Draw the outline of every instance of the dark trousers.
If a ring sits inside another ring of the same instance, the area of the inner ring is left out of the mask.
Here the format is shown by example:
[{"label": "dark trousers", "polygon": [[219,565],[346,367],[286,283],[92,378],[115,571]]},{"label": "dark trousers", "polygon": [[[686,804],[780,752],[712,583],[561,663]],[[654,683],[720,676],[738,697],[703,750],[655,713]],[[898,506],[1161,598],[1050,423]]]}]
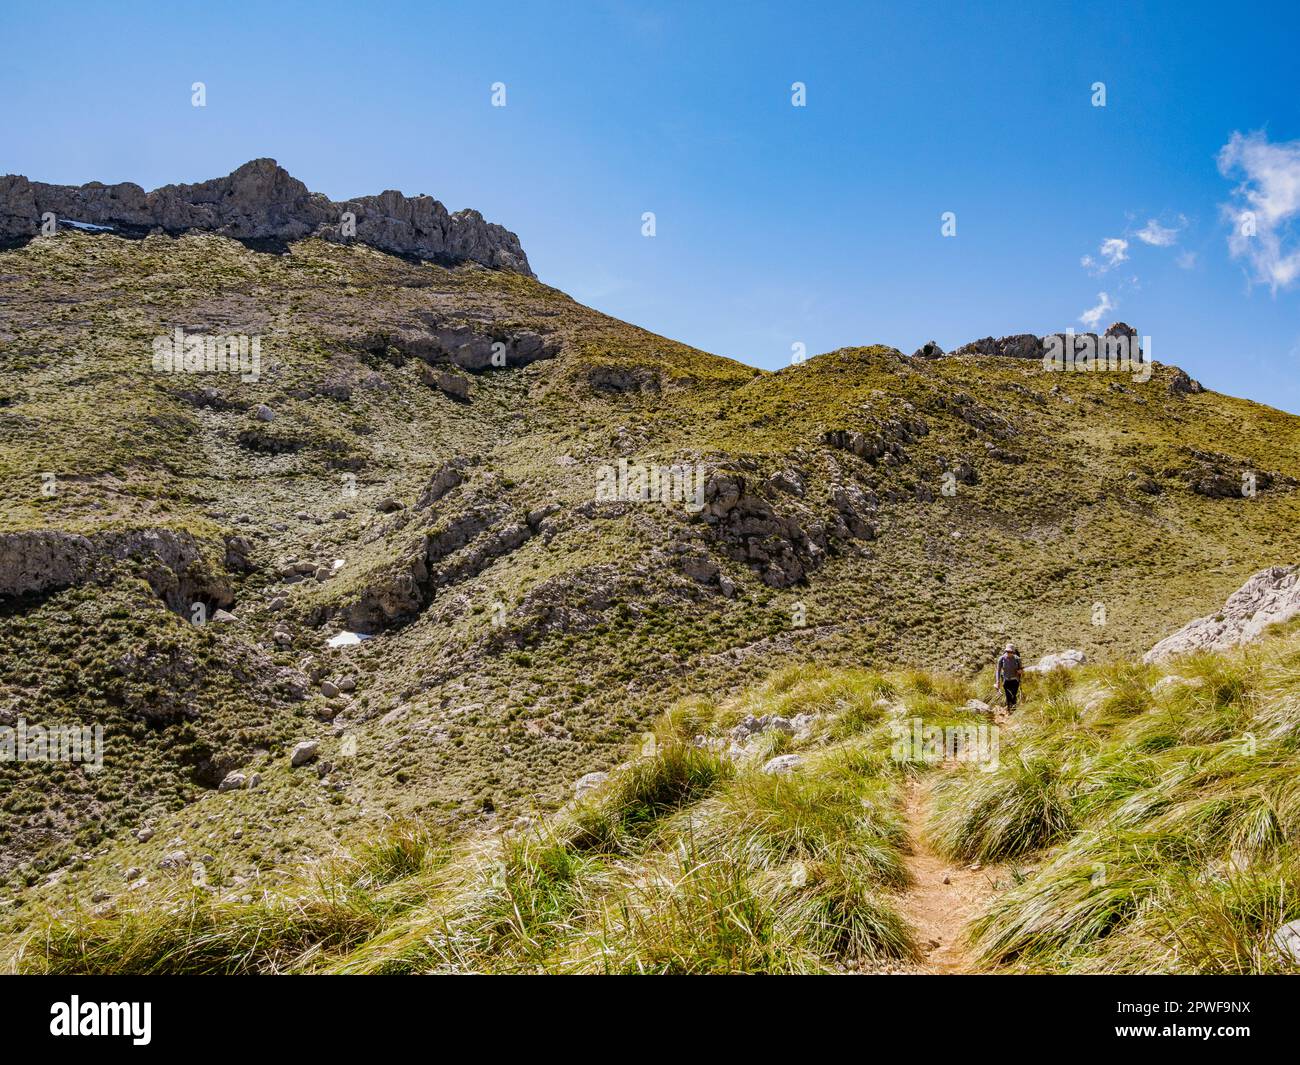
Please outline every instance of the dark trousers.
[{"label": "dark trousers", "polygon": [[1007,708],[1010,710],[1015,708],[1017,703],[1020,680],[1009,678],[1004,680],[1003,685],[1006,698]]}]

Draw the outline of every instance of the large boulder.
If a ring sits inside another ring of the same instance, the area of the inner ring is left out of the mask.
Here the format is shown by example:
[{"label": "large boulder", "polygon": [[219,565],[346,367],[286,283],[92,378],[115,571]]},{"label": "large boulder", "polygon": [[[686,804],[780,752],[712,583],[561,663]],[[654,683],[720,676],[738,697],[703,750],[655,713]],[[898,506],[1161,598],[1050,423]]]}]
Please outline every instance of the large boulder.
[{"label": "large boulder", "polygon": [[1086,656],[1084,652],[1076,649],[1070,649],[1057,653],[1043,655],[1035,665],[1026,668],[1025,672],[1043,674],[1051,672],[1056,669],[1061,668],[1072,669],[1086,661]]},{"label": "large boulder", "polygon": [[1300,581],[1295,566],[1278,566],[1257,572],[1227,599],[1220,611],[1194,620],[1160,641],[1145,654],[1144,661],[1150,663],[1193,651],[1220,651],[1256,639],[1268,626],[1288,620],[1300,612]]}]

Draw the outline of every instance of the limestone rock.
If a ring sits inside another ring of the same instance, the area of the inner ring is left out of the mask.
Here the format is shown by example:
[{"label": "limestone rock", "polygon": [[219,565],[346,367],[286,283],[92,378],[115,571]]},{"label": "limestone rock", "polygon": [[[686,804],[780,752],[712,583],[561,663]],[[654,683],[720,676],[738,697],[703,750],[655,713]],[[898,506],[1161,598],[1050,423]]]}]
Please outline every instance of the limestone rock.
[{"label": "limestone rock", "polygon": [[1025,673],[1047,673],[1058,668],[1064,668],[1071,669],[1085,662],[1086,656],[1083,651],[1071,649],[1057,653],[1044,655],[1035,665],[1026,668]]},{"label": "limestone rock", "polygon": [[609,779],[609,773],[596,771],[586,774],[575,783],[575,797],[581,798],[602,785]]},{"label": "limestone rock", "polygon": [[1300,612],[1300,579],[1295,566],[1278,566],[1257,572],[1227,599],[1220,611],[1192,621],[1154,645],[1144,656],[1144,662],[1157,662],[1177,655],[1194,651],[1219,651],[1257,639],[1268,626],[1288,620]]},{"label": "limestone rock", "polygon": [[471,209],[450,213],[439,201],[424,195],[409,197],[392,190],[339,203],[312,191],[269,158],[252,160],[226,176],[195,184],[167,185],[148,193],[136,184],[61,186],[32,181],[17,175],[0,176],[0,241],[35,236],[45,212],[54,212],[62,225],[71,222],[101,226],[126,235],[143,235],[155,229],[176,235],[191,231],[213,232],[239,240],[286,242],[313,236],[338,243],[359,242],[384,251],[444,263],[475,262],[487,267],[533,276],[517,236]]},{"label": "limestone rock", "polygon": [[762,772],[766,774],[785,774],[793,772],[802,765],[803,760],[800,754],[784,754],[771,759],[762,768]]}]

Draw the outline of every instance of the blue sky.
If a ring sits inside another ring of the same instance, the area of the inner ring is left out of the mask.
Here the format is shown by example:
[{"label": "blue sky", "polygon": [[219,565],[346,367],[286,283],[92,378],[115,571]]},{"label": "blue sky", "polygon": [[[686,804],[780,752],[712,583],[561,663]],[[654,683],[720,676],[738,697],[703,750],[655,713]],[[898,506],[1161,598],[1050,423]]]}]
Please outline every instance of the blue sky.
[{"label": "blue sky", "polygon": [[[1155,359],[1180,364],[1210,387],[1300,413],[1300,8],[1295,4],[1112,3],[866,4],[537,3],[85,4],[7,0],[0,13],[7,58],[0,70],[0,170],[58,183],[131,180],[147,187],[219,176],[252,157],[272,156],[312,188],[337,198],[394,188],[437,196],[452,210],[470,206],[518,233],[539,277],[598,309],[717,353],[771,369],[788,363],[795,342],[813,353],[853,344],[889,343],[909,353],[931,337],[947,348],[983,335],[1047,331],[1123,319],[1149,337]],[[207,107],[190,106],[193,81],[207,85]],[[492,83],[506,84],[506,107],[491,106]],[[792,83],[806,84],[806,107],[791,106]],[[943,212],[956,214],[956,237],[941,236]],[[1241,235],[1242,210],[1254,211],[1255,235]],[[655,212],[656,236],[641,235],[645,211]],[[1093,106],[1093,83],[1105,83],[1106,107]]]}]

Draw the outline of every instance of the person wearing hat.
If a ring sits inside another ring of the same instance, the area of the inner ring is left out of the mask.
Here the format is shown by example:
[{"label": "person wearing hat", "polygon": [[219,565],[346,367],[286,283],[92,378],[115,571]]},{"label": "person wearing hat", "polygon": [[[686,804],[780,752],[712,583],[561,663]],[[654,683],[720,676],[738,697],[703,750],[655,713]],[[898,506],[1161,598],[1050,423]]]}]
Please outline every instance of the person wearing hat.
[{"label": "person wearing hat", "polygon": [[997,684],[1004,690],[1008,712],[1013,711],[1016,706],[1023,669],[1017,649],[1013,644],[1008,643],[996,666]]}]

